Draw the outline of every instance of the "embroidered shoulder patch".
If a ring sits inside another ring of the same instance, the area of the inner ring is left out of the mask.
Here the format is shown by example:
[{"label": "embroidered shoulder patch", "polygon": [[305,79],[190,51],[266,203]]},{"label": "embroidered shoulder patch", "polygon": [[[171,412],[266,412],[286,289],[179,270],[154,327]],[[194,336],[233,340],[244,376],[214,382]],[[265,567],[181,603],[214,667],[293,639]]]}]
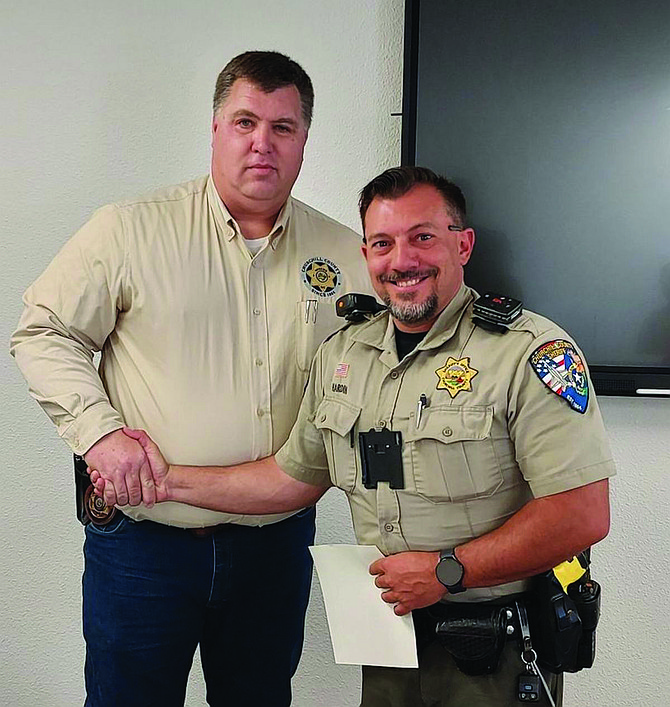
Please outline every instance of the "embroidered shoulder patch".
[{"label": "embroidered shoulder patch", "polygon": [[585,413],[587,409],[589,396],[588,381],[584,364],[580,356],[570,342],[562,340],[555,340],[546,343],[539,347],[529,358],[529,363],[540,379],[555,393],[566,400],[570,407],[580,413]]},{"label": "embroidered shoulder patch", "polygon": [[470,360],[468,356],[458,360],[450,356],[445,365],[435,371],[439,379],[435,389],[446,389],[453,399],[460,391],[472,391],[472,387],[471,380],[477,375],[478,370],[470,367]]}]

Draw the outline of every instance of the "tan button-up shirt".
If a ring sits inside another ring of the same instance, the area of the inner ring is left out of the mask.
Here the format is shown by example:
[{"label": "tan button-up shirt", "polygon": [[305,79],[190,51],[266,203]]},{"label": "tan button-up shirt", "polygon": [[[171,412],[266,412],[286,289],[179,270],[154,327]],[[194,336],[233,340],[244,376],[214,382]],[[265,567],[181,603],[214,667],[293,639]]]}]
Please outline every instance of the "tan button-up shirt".
[{"label": "tan button-up shirt", "polygon": [[[67,244],[24,296],[25,309],[12,340],[12,352],[34,396],[56,425],[60,434],[76,453],[83,454],[104,435],[125,425],[147,429],[170,462],[191,465],[228,465],[269,456],[284,443],[295,419],[313,355],[322,339],[344,324],[333,311],[336,298],[347,291],[371,291],[356,233],[291,197],[277,218],[268,243],[253,259],[208,176],[188,183],[161,190],[144,199],[103,207]],[[153,507],[123,508],[128,515],[186,527],[222,523],[266,524],[285,516],[241,517],[176,504],[166,503]],[[93,352],[102,350],[99,376],[92,362]]]},{"label": "tan button-up shirt", "polygon": [[[566,339],[567,334],[545,318],[526,311],[504,335],[489,332],[472,324],[472,304],[477,295],[464,285],[414,351],[398,361],[393,324],[385,312],[366,323],[353,325],[335,335],[320,347],[296,424],[285,446],[276,454],[279,465],[291,476],[309,483],[338,486],[347,493],[358,542],[377,545],[386,555],[410,550],[429,551],[454,547],[497,528],[533,497],[561,492],[611,476],[615,471],[598,408],[592,389],[585,413],[578,412],[540,379],[528,360],[546,342]],[[363,485],[358,433],[374,428],[398,431],[402,436],[403,489],[393,489],[385,481],[370,489]],[[455,596],[456,601],[482,601],[526,589],[523,581],[471,591]]]}]

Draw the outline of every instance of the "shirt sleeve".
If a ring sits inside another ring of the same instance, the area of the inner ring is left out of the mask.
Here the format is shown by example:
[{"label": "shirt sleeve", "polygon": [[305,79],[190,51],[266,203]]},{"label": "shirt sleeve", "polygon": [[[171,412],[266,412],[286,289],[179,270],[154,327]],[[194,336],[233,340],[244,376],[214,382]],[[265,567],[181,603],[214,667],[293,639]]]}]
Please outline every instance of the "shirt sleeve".
[{"label": "shirt sleeve", "polygon": [[321,375],[325,344],[322,344],[317,351],[312,363],[308,380],[296,421],[286,442],[276,454],[275,459],[284,472],[297,480],[326,488],[332,485],[324,441],[322,433],[314,424],[316,411],[323,397],[322,374]]},{"label": "shirt sleeve", "polygon": [[37,280],[28,288],[23,297],[24,309],[17,329],[11,339],[10,350],[29,385],[29,391],[56,426],[59,434],[76,453],[84,454],[99,438],[125,425],[121,415],[112,407],[93,360],[94,352],[100,351],[115,327],[117,317],[125,308],[123,287],[125,267],[124,228],[117,207],[109,206],[101,209],[72,237]]},{"label": "shirt sleeve", "polygon": [[[556,329],[535,338],[520,360],[511,385],[508,423],[511,437],[515,446],[518,464],[535,497],[550,495],[566,491],[613,476],[616,472],[603,423],[584,356],[563,331]],[[565,344],[577,354],[587,385],[588,392],[585,410],[579,411],[584,399],[572,403],[560,393],[566,392],[555,381],[545,375],[546,381],[541,378],[543,352],[551,353],[550,342]]]}]

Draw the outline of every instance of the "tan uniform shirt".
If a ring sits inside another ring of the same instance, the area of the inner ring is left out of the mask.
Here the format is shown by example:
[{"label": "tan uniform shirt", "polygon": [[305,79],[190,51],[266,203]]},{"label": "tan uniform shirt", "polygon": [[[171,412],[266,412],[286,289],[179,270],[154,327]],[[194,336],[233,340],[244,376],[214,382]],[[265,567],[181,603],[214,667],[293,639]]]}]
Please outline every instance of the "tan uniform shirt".
[{"label": "tan uniform shirt", "polygon": [[[298,419],[286,445],[276,454],[279,465],[294,478],[319,485],[335,485],[347,493],[358,543],[377,545],[386,555],[410,550],[430,551],[457,546],[496,528],[532,498],[568,490],[614,475],[614,467],[597,404],[591,390],[586,413],[580,414],[541,381],[528,360],[543,343],[567,337],[552,321],[526,311],[503,336],[475,327],[471,321],[474,292],[463,286],[416,349],[398,362],[393,325],[386,313],[337,333],[318,351]],[[373,428],[385,428],[402,433],[405,489],[394,490],[384,481],[374,490],[363,487],[357,433]],[[516,582],[496,587],[472,590],[456,596],[455,601],[479,601],[524,590],[525,582]],[[427,402],[417,425],[418,403],[423,393]]]},{"label": "tan uniform shirt", "polygon": [[[344,324],[334,313],[335,298],[348,291],[371,291],[356,233],[291,197],[279,215],[268,244],[253,259],[239,234],[237,226],[220,199],[209,177],[158,191],[144,199],[103,207],[67,244],[24,296],[25,309],[12,340],[12,350],[33,394],[73,450],[83,455],[102,436],[125,425],[147,429],[170,462],[191,465],[228,465],[269,456],[283,444],[295,420],[314,352],[324,338]],[[229,522],[261,525],[285,516],[241,517],[166,502],[151,508],[123,508],[130,516],[186,527]],[[92,362],[93,351],[103,350],[98,376]]]}]

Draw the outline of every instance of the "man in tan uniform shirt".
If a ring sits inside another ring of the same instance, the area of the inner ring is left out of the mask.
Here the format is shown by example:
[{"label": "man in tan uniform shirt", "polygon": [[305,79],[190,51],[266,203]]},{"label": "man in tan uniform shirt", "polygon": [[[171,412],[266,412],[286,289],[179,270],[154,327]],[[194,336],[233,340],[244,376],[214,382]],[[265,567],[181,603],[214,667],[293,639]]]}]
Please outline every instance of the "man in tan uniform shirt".
[{"label": "man in tan uniform shirt", "polygon": [[[186,464],[232,464],[269,456],[284,443],[295,420],[314,352],[323,339],[342,324],[335,316],[334,301],[344,291],[369,287],[356,234],[289,195],[301,166],[312,113],[313,93],[310,77],[295,62],[276,52],[249,52],[232,59],[219,75],[214,98],[211,175],[134,200],[101,208],[68,243],[24,296],[25,310],[12,341],[12,352],[35,397],[74,452],[116,485],[121,512],[107,527],[86,526],[84,593],[84,633],[86,640],[87,706],[182,705],[194,650],[199,643],[210,705],[289,705],[290,684],[302,647],[303,621],[312,577],[308,547],[314,535],[314,509],[267,515],[228,514],[177,503],[155,505],[153,482],[143,448],[120,430],[125,425],[147,429],[172,460]],[[268,615],[264,589],[253,570],[264,556],[270,573],[281,576],[273,592],[281,611]],[[92,365],[94,351],[103,351],[99,371]]]},{"label": "man in tan uniform shirt", "polygon": [[[147,449],[160,500],[170,499],[241,512],[275,512],[315,502],[332,484],[347,493],[358,542],[377,545],[387,557],[370,566],[384,601],[394,604],[397,615],[413,611],[416,624],[423,629],[417,670],[369,667],[363,669],[363,706],[368,707],[414,707],[420,705],[516,705],[519,677],[525,671],[517,640],[507,642],[493,674],[464,675],[434,637],[436,617],[449,615],[449,603],[498,603],[528,591],[530,577],[558,565],[606,536],[609,526],[608,479],[615,471],[583,357],[564,331],[543,317],[526,311],[503,333],[482,329],[472,321],[475,293],[463,283],[463,269],[474,246],[474,232],[465,225],[465,202],[457,186],[423,168],[388,169],[362,191],[361,210],[365,236],[364,252],[374,288],[390,311],[336,333],[318,349],[295,427],[276,457],[229,469],[169,467],[144,432],[127,431]],[[361,458],[358,435],[373,430],[401,435],[402,478],[371,481]],[[547,682],[557,704],[561,701],[562,676],[547,674]],[[98,491],[113,502],[116,492],[94,474]],[[545,693],[535,704],[550,704]]]}]

